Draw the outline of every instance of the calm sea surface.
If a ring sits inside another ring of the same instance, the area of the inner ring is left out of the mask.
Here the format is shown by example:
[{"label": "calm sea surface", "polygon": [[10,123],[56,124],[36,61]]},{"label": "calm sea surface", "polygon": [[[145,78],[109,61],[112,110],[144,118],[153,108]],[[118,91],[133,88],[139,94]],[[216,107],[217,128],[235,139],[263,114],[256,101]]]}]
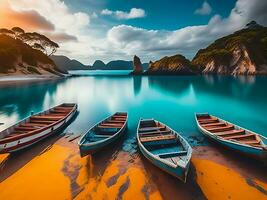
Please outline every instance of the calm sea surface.
[{"label": "calm sea surface", "polygon": [[176,77],[166,76],[137,77],[121,75],[117,75],[113,73],[112,75],[84,76],[73,77],[63,80],[53,81],[40,83],[17,85],[4,88],[0,88],[0,122],[5,124],[0,126],[1,130],[28,116],[32,112],[38,112],[64,102],[74,102],[78,103],[79,109],[79,114],[73,123],[67,128],[66,132],[82,133],[100,120],[117,111],[127,111],[129,114],[129,129],[123,145],[124,150],[131,149],[136,131],[137,122],[141,118],[153,118],[163,122],[179,132],[187,138],[192,145],[199,145],[194,142],[194,138],[202,138],[201,134],[197,131],[194,115],[195,112],[208,112],[244,127],[260,133],[267,136],[267,77],[240,77],[196,76],[184,76]]}]

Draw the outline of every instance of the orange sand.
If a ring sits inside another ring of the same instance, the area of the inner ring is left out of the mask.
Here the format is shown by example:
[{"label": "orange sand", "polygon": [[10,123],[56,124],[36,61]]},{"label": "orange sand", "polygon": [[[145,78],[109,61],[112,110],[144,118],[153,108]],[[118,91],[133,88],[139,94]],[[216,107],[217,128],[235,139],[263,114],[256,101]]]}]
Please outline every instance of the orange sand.
[{"label": "orange sand", "polygon": [[[84,185],[84,189],[75,199],[79,200],[82,199],[116,199],[120,194],[122,199],[145,199],[145,195],[142,191],[143,187],[147,184],[146,174],[144,170],[139,167],[134,165],[129,168],[125,168],[124,164],[120,160],[115,160],[110,162],[104,172],[102,176],[93,177],[91,171],[94,166],[90,163],[89,169],[82,167],[78,176],[77,181],[80,185]],[[150,199],[162,199],[158,191],[151,194]],[[108,184],[109,180],[117,176],[117,180],[113,180],[112,184]],[[88,180],[85,180],[84,177],[88,177]]]},{"label": "orange sand", "polygon": [[67,148],[58,145],[54,145],[50,150],[32,160],[10,177],[1,183],[0,184],[0,199],[16,200],[20,199],[21,200],[26,199],[24,200],[35,199],[41,200],[54,199],[70,199],[70,182],[68,178],[63,174],[62,170],[63,162],[68,156],[71,152],[71,150]]},{"label": "orange sand", "polygon": [[[207,198],[211,200],[223,200],[227,199],[236,200],[249,200],[253,199],[262,200],[266,200],[267,196],[255,188],[249,185],[246,181],[247,180],[235,171],[224,166],[208,160],[203,159],[193,158],[192,161],[196,169],[197,177],[197,182],[201,188]],[[267,184],[259,181],[255,180],[255,182],[266,190],[267,190]]]},{"label": "orange sand", "polygon": [[7,158],[9,154],[0,154],[0,164]]}]

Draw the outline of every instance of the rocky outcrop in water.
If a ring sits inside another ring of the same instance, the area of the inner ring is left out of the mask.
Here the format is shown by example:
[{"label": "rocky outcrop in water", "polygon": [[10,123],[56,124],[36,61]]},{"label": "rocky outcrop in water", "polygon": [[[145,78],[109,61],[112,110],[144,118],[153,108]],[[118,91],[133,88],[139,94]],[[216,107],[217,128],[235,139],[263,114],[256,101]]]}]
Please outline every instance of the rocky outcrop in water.
[{"label": "rocky outcrop in water", "polygon": [[167,56],[157,61],[153,62],[150,61],[148,70],[145,73],[145,74],[150,75],[187,75],[194,74],[197,72],[191,64],[190,61],[183,56],[178,54],[174,56],[168,57]]},{"label": "rocky outcrop in water", "polygon": [[267,28],[259,25],[253,21],[247,24],[246,28],[236,32],[228,36],[219,39],[206,48],[199,50],[195,57],[192,59],[192,64],[199,67],[203,74],[215,74],[238,75],[256,75],[267,74]]},{"label": "rocky outcrop in water", "polygon": [[136,75],[144,73],[143,72],[143,70],[141,61],[139,57],[135,55],[133,59],[133,70],[132,74]]}]

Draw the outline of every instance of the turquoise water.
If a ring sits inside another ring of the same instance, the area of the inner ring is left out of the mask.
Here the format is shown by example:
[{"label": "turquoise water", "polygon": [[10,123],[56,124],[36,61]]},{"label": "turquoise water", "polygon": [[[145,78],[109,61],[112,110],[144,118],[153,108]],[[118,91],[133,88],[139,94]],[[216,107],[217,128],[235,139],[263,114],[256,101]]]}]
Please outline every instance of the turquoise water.
[{"label": "turquoise water", "polygon": [[68,127],[67,132],[82,133],[97,122],[111,114],[117,111],[127,111],[129,114],[129,129],[123,147],[127,150],[134,142],[134,138],[138,121],[141,118],[154,118],[165,123],[185,136],[194,145],[200,144],[194,142],[196,138],[203,140],[202,136],[197,130],[194,115],[195,112],[209,112],[220,117],[244,127],[260,133],[267,136],[267,94],[266,90],[267,84],[267,77],[241,77],[237,78],[231,77],[201,76],[161,77],[154,76],[148,77],[114,76],[88,76],[74,77],[63,80],[31,84],[26,84],[0,88],[0,122],[4,123],[0,128],[3,129],[23,118],[29,115],[31,111],[37,112],[64,102],[74,102],[78,103],[79,109],[79,114],[73,123]]},{"label": "turquoise water", "polygon": [[129,73],[133,71],[131,70],[73,70],[68,72],[73,75],[80,75],[93,76],[102,75],[100,76],[104,75],[108,76],[117,75],[126,75],[131,74]]}]

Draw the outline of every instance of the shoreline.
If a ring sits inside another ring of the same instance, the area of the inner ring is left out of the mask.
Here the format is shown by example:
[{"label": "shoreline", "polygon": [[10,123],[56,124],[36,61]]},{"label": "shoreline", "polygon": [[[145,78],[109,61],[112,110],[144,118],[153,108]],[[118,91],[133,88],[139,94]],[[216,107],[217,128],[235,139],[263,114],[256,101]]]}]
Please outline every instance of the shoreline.
[{"label": "shoreline", "polygon": [[71,75],[66,75],[63,77],[52,75],[0,75],[0,88],[5,87],[21,84],[33,83],[37,83],[47,81],[58,80],[63,79],[69,77],[71,77]]}]

